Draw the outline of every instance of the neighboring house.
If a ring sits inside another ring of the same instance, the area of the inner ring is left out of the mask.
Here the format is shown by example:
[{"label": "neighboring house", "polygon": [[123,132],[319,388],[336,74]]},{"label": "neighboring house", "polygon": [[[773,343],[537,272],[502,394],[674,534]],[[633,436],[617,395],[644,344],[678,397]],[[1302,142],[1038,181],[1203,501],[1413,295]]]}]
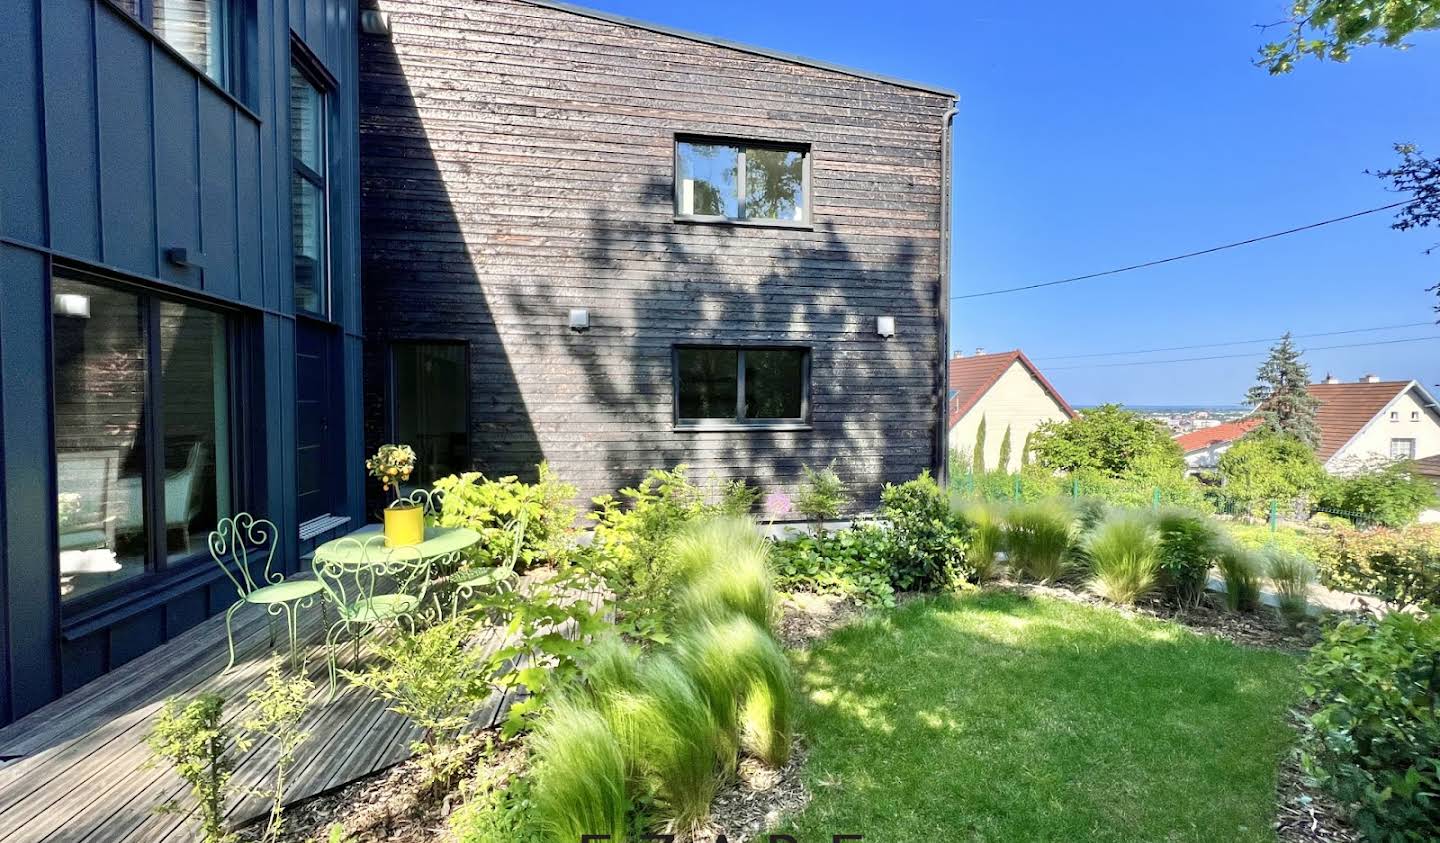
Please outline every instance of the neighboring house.
[{"label": "neighboring house", "polygon": [[1418,459],[1415,464],[1416,472],[1430,480],[1440,490],[1440,455]]},{"label": "neighboring house", "polygon": [[979,353],[969,357],[956,354],[948,363],[949,394],[948,407],[949,444],[952,449],[972,453],[975,446],[979,426],[984,419],[986,430],[984,462],[987,469],[999,469],[1000,452],[1007,427],[1011,438],[1010,458],[1006,470],[1018,471],[1022,463],[1024,445],[1029,434],[1043,423],[1073,418],[1076,413],[1028,358],[1019,349],[1007,352],[987,354]]},{"label": "neighboring house", "polygon": [[502,0],[457,4],[385,0],[391,32],[361,40],[362,239],[370,442],[409,441],[420,449],[421,480],[465,469],[530,476],[542,459],[587,498],[636,481],[647,469],[688,462],[697,477],[745,478],[769,490],[796,487],[802,465],[822,466],[833,460],[863,509],[875,504],[882,484],[942,468],[949,128],[956,96],[948,91],[541,0]]},{"label": "neighboring house", "polygon": [[357,42],[355,5],[339,0],[16,0],[6,3],[0,45],[5,90],[0,131],[0,637],[0,724],[9,722],[189,628],[235,600],[235,589],[208,556],[206,537],[220,516],[243,509],[274,519],[281,527],[276,565],[292,572],[310,543],[362,516],[361,329],[358,279]]},{"label": "neighboring house", "polygon": [[1198,471],[1217,468],[1219,457],[1239,439],[1262,422],[1256,417],[1248,417],[1236,421],[1223,423],[1177,435],[1174,440],[1181,447],[1188,471]]},{"label": "neighboring house", "polygon": [[1440,454],[1440,404],[1416,381],[1381,381],[1373,375],[1368,375],[1356,382],[1341,382],[1332,377],[1309,387],[1310,394],[1321,401],[1316,415],[1322,439],[1316,453],[1331,473],[1345,474],[1377,463],[1400,459],[1420,459]]}]

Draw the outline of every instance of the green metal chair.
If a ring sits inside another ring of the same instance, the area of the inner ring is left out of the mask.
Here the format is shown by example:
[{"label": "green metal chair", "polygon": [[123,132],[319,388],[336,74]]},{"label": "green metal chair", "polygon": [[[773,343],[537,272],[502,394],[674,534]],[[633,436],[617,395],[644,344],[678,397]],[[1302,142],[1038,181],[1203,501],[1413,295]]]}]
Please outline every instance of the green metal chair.
[{"label": "green metal chair", "polygon": [[513,523],[511,530],[513,540],[510,553],[503,564],[490,567],[475,567],[461,570],[450,577],[453,588],[451,604],[451,617],[458,617],[461,602],[472,598],[476,592],[493,589],[500,590],[514,587],[512,582],[521,552],[527,525],[526,516],[522,513]]},{"label": "green metal chair", "polygon": [[334,543],[333,550],[323,558],[318,554],[312,558],[312,567],[327,599],[337,609],[338,619],[326,632],[331,698],[336,692],[338,673],[337,645],[348,634],[354,646],[353,664],[359,661],[361,636],[378,628],[403,626],[412,633],[425,610],[432,567],[416,547],[388,547],[382,534],[377,533],[366,538],[346,537]]},{"label": "green metal chair", "polygon": [[[220,519],[215,530],[209,534],[208,545],[212,557],[236,588],[239,598],[225,613],[225,620],[229,658],[225,671],[234,667],[235,653],[232,624],[235,611],[248,604],[264,607],[269,616],[271,650],[275,644],[275,618],[284,614],[289,640],[292,665],[297,661],[297,610],[313,605],[323,588],[318,581],[305,579],[287,579],[282,572],[273,570],[278,534],[274,523],[247,513],[239,513],[234,516]],[[264,555],[264,564],[258,580],[252,570],[258,555]]]}]

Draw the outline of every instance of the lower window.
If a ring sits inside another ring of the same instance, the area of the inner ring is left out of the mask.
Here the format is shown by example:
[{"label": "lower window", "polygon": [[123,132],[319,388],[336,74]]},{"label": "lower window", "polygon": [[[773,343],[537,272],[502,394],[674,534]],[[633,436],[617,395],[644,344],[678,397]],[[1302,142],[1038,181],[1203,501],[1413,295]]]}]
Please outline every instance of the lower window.
[{"label": "lower window", "polygon": [[1390,457],[1393,459],[1414,459],[1416,454],[1416,440],[1412,438],[1392,438],[1390,444]]},{"label": "lower window", "polygon": [[54,278],[52,303],[59,570],[61,597],[67,601],[91,595],[185,558],[206,554],[206,535],[232,507],[232,477],[227,320],[209,309],[59,274]]},{"label": "lower window", "polygon": [[459,342],[405,342],[392,345],[390,370],[393,416],[392,423],[394,442],[412,445],[417,457],[412,483],[426,487],[437,479],[470,470],[468,413],[469,379],[467,346]]},{"label": "lower window", "polygon": [[802,423],[808,420],[810,349],[790,347],[678,347],[675,351],[675,419],[679,426],[703,426],[716,423],[744,424],[757,426]]}]

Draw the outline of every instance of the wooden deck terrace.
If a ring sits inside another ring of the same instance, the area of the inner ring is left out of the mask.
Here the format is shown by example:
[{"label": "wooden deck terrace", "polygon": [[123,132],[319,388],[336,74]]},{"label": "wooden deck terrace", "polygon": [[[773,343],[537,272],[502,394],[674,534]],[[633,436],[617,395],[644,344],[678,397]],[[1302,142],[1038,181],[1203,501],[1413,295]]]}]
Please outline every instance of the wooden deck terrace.
[{"label": "wooden deck terrace", "polygon": [[[153,843],[195,840],[197,823],[192,813],[156,813],[156,807],[176,799],[189,809],[187,787],[164,761],[155,764],[145,740],[165,699],[213,691],[226,698],[225,719],[235,732],[248,717],[246,693],[262,683],[270,662],[268,619],[262,608],[246,606],[235,617],[236,666],[222,674],[228,656],[222,616],[218,616],[0,730],[0,824],[0,843],[89,843]],[[300,641],[307,654],[307,672],[314,684],[313,701],[301,727],[311,734],[298,753],[286,799],[287,804],[331,790],[407,759],[419,732],[403,718],[387,710],[373,692],[341,683],[335,698],[327,703],[329,689],[319,608],[300,615]],[[261,742],[238,759],[226,812],[232,829],[268,811],[263,799],[245,792],[269,783],[275,760],[274,746]],[[480,728],[493,726],[511,700],[512,693],[492,695],[474,720]],[[498,647],[498,631],[484,632],[477,646]],[[283,622],[277,624],[277,652],[288,652]],[[340,655],[340,667],[348,667],[353,651],[347,643]],[[368,661],[369,645],[362,647],[362,661]]]}]

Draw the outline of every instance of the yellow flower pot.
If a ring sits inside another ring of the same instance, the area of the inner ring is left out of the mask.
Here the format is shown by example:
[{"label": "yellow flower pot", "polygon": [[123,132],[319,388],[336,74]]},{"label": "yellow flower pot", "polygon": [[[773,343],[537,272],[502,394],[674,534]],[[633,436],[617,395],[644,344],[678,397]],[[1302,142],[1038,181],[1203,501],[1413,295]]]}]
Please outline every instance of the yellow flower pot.
[{"label": "yellow flower pot", "polygon": [[424,539],[424,508],[418,505],[397,506],[384,509],[384,534],[388,546],[409,546],[421,543]]}]

